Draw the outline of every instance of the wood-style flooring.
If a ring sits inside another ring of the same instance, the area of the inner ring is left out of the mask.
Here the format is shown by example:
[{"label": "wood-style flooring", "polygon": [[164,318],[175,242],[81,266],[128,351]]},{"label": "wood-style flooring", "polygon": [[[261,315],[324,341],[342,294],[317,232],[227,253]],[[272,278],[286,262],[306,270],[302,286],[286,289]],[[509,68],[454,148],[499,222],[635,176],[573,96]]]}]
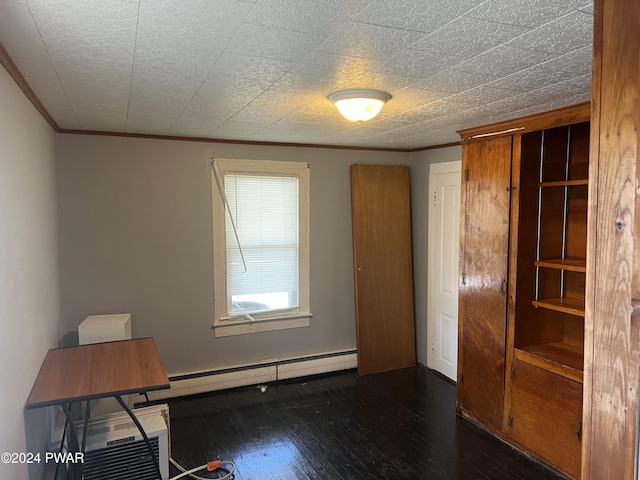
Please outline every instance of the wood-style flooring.
[{"label": "wood-style flooring", "polygon": [[[188,397],[170,401],[172,457],[188,469],[215,459],[230,460],[236,463],[235,480],[362,479],[386,479],[535,480],[564,478],[457,416],[455,412],[455,385],[436,373],[420,367],[360,377],[352,371],[270,384],[264,395],[256,386]],[[220,472],[200,475],[218,478]],[[179,472],[172,466],[172,475]]]}]

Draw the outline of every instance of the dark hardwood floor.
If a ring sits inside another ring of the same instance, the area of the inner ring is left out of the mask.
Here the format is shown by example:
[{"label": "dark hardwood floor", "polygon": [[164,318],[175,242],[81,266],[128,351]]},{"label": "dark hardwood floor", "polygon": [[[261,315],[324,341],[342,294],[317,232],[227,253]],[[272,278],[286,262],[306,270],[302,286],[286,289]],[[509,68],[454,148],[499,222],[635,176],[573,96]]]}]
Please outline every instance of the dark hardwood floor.
[{"label": "dark hardwood floor", "polygon": [[[343,479],[447,479],[533,480],[564,478],[455,415],[455,385],[432,371],[418,367],[362,377],[352,371],[270,384],[264,395],[255,386],[183,398],[170,401],[172,457],[188,469],[217,458],[234,461],[237,467],[234,480]],[[172,467],[172,474],[179,473]]]}]

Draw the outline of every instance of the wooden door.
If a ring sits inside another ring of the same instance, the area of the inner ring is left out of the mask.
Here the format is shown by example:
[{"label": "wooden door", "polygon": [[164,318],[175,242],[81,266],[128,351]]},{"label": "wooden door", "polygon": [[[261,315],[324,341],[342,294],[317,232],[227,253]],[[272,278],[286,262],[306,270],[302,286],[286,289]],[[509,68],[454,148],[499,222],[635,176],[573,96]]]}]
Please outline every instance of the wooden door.
[{"label": "wooden door", "polygon": [[505,377],[505,357],[509,226],[512,137],[501,137],[463,145],[462,211],[460,233],[459,333],[458,382],[458,410],[494,431],[502,431]]},{"label": "wooden door", "polygon": [[457,377],[458,333],[458,298],[459,246],[461,167],[460,161],[433,164],[430,166],[429,185],[428,269],[428,310],[427,323],[428,347],[427,366],[456,381]]},{"label": "wooden door", "polygon": [[408,167],[396,166],[351,165],[353,243],[357,339],[358,373],[363,375],[412,366],[416,364],[412,266],[410,208],[410,179]]}]

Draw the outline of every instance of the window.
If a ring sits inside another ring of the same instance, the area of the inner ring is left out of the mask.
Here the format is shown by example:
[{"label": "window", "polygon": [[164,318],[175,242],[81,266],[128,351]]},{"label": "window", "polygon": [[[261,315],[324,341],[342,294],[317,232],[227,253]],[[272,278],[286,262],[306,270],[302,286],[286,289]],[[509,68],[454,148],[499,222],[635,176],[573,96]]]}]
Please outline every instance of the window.
[{"label": "window", "polygon": [[213,234],[214,244],[214,327],[216,337],[289,328],[308,326],[311,315],[309,307],[309,169],[307,163],[246,160],[216,159],[212,164]]}]

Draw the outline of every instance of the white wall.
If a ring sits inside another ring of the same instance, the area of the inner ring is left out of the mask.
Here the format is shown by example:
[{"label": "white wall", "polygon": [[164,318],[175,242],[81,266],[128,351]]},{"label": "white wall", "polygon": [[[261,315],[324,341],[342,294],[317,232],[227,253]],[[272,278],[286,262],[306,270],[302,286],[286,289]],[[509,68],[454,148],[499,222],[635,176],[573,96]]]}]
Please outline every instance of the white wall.
[{"label": "white wall", "polygon": [[462,150],[460,146],[453,146],[444,148],[428,150],[412,153],[410,162],[412,182],[412,223],[415,307],[417,355],[418,364],[427,365],[427,294],[428,250],[427,246],[428,238],[428,207],[429,195],[428,188],[429,168],[430,164],[450,161],[461,160]]},{"label": "white wall", "polygon": [[[349,166],[355,162],[398,164],[407,162],[410,154],[315,148],[239,145],[164,140],[64,134],[58,136],[57,149],[62,307],[67,329],[73,329],[89,314],[131,312],[134,336],[151,336],[155,338],[168,373],[173,374],[235,366],[268,360],[356,348]],[[213,277],[211,192],[209,159],[214,156],[218,157],[300,161],[310,162],[311,172],[310,226],[311,310],[314,314],[310,327],[229,337],[215,338],[211,326],[213,318]]]},{"label": "white wall", "polygon": [[[55,134],[13,81],[4,68],[0,66],[0,313],[1,317],[0,352],[0,452],[40,452],[44,455],[47,439],[48,419],[46,410],[31,411],[23,415],[23,408],[47,350],[56,346],[60,333],[59,281],[58,277],[54,153]],[[0,464],[0,479],[22,480],[27,478],[27,466]],[[31,478],[39,478],[39,467],[32,468]]]}]

